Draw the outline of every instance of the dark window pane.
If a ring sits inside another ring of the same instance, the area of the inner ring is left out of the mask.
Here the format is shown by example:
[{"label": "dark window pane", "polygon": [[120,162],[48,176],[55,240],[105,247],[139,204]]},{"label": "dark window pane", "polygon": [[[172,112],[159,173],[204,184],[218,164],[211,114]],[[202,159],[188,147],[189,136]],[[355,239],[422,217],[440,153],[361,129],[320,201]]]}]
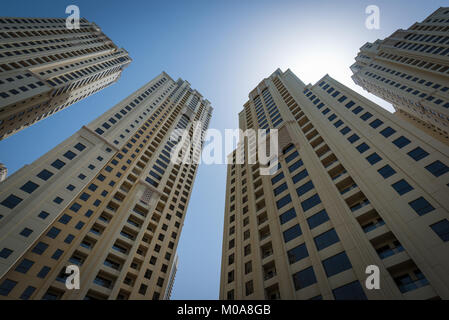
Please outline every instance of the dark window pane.
[{"label": "dark window pane", "polygon": [[434,207],[426,200],[422,197],[419,197],[419,198],[413,201],[409,202],[409,204],[415,211],[419,216],[421,216],[430,212],[434,210]]},{"label": "dark window pane", "polygon": [[359,281],[355,281],[353,282],[345,285],[335,289],[333,291],[334,296],[336,300],[367,300],[367,298]]},{"label": "dark window pane", "polygon": [[279,216],[280,222],[282,224],[286,223],[287,222],[296,217],[296,213],[294,208],[291,208]]},{"label": "dark window pane", "polygon": [[315,274],[313,270],[313,267],[309,267],[299,272],[298,272],[293,275],[293,280],[296,291],[297,290],[307,287],[317,282]]},{"label": "dark window pane", "polygon": [[329,216],[328,216],[326,211],[324,209],[320,211],[307,219],[308,224],[310,228],[311,229],[312,229],[325,222],[329,220]]},{"label": "dark window pane", "polygon": [[318,250],[321,250],[339,241],[339,237],[334,229],[328,230],[330,231],[325,232],[320,235],[316,236],[314,239],[315,244]]},{"label": "dark window pane", "polygon": [[290,228],[283,232],[284,242],[287,242],[293,239],[302,235],[302,231],[299,225],[298,224]]},{"label": "dark window pane", "polygon": [[344,271],[352,268],[352,266],[345,252],[341,252],[341,253],[326,259],[322,261],[327,276],[330,277],[334,275]]},{"label": "dark window pane", "polygon": [[305,243],[302,244],[288,251],[287,253],[290,265],[304,258],[309,256]]}]

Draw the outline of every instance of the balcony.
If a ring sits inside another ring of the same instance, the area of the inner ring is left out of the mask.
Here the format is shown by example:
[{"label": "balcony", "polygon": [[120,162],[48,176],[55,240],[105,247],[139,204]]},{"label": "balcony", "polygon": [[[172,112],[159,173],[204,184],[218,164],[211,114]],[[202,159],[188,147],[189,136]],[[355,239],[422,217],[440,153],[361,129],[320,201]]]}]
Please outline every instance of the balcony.
[{"label": "balcony", "polygon": [[420,274],[421,274],[420,278],[413,278],[408,274],[398,277],[394,279],[401,293],[406,293],[417,289],[426,286],[430,285],[428,281],[421,272]]},{"label": "balcony", "polygon": [[262,259],[264,259],[273,255],[273,251],[271,242],[261,247],[261,253]]},{"label": "balcony", "polygon": [[263,266],[263,272],[264,280],[266,281],[270,279],[271,279],[277,275],[276,269],[274,261],[272,261]]},{"label": "balcony", "polygon": [[266,222],[267,220],[268,222],[268,217],[266,212],[262,212],[264,213],[259,214],[257,217],[258,224],[259,226]]},{"label": "balcony", "polygon": [[270,231],[269,226],[267,226],[265,227],[260,230],[259,231],[259,239],[261,242],[266,239],[270,237]]},{"label": "balcony", "polygon": [[355,183],[351,185],[343,188],[344,189],[340,190],[340,194],[343,195],[347,193],[352,190],[356,189],[358,187],[357,184],[355,184]]},{"label": "balcony", "polygon": [[404,250],[403,246],[399,243],[397,243],[394,247],[387,245],[380,248],[376,249],[376,251],[381,259],[385,259],[398,253],[403,252],[404,252]]},{"label": "balcony", "polygon": [[364,199],[364,200],[358,203],[351,206],[350,209],[353,213],[354,212],[370,204],[370,201],[368,199]]}]

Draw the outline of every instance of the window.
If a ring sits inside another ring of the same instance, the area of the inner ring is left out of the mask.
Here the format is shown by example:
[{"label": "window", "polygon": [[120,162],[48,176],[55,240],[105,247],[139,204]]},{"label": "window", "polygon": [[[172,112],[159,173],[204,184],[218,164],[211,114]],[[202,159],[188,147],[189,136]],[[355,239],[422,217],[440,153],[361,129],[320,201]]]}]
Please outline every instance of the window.
[{"label": "window", "polygon": [[51,177],[53,176],[53,173],[45,169],[43,170],[36,176],[45,181],[46,181]]},{"label": "window", "polygon": [[274,193],[276,197],[278,195],[287,189],[287,185],[285,182],[278,187],[274,189]]},{"label": "window", "polygon": [[309,181],[296,189],[298,196],[301,196],[314,188],[312,181]]},{"label": "window", "polygon": [[84,224],[85,223],[80,221],[76,224],[75,229],[79,230],[83,228]]},{"label": "window", "polygon": [[41,211],[38,215],[38,217],[42,219],[46,219],[48,216],[50,214],[44,211]]},{"label": "window", "polygon": [[36,289],[35,287],[29,286],[23,291],[23,292],[20,297],[20,299],[24,300],[28,300],[32,295]]},{"label": "window", "polygon": [[289,194],[288,194],[276,202],[277,208],[280,209],[292,201],[292,200]]},{"label": "window", "polygon": [[285,154],[294,149],[294,145],[292,144],[290,144],[282,150],[283,154]]},{"label": "window", "polygon": [[6,198],[6,199],[1,202],[1,206],[2,205],[10,209],[12,209],[16,207],[23,199],[20,198],[12,194]]},{"label": "window", "polygon": [[356,134],[351,135],[347,140],[351,143],[355,143],[354,142],[360,139],[360,137]]},{"label": "window", "polygon": [[57,249],[54,253],[51,258],[55,260],[58,260],[63,253],[64,251],[60,249]]},{"label": "window", "polygon": [[434,210],[434,207],[426,200],[422,197],[419,197],[419,198],[413,201],[409,202],[409,205],[414,209],[416,213],[420,216],[424,215]]},{"label": "window", "polygon": [[289,166],[288,170],[289,168],[289,172],[291,172],[295,171],[295,170],[303,165],[303,161],[301,160],[299,160],[296,162],[290,166]]},{"label": "window", "polygon": [[252,272],[252,262],[250,261],[248,262],[246,262],[245,265],[245,274],[248,274]]},{"label": "window", "polygon": [[230,283],[234,281],[234,272],[233,270],[229,272],[228,273],[228,283]]},{"label": "window", "polygon": [[65,165],[65,162],[62,161],[58,159],[56,160],[50,165],[59,170],[60,169]]},{"label": "window", "polygon": [[356,103],[351,100],[352,101],[348,102],[345,106],[347,106],[345,107],[349,109],[350,108]]},{"label": "window", "polygon": [[355,281],[340,287],[333,290],[332,291],[336,300],[367,300],[367,298],[359,281]]},{"label": "window", "polygon": [[77,144],[73,147],[79,151],[82,151],[87,147],[81,143],[79,143]]},{"label": "window", "polygon": [[310,228],[311,229],[312,229],[325,222],[329,220],[329,216],[328,216],[326,211],[324,209],[322,210],[308,218],[307,221]]},{"label": "window", "polygon": [[301,203],[301,204],[303,211],[306,211],[319,204],[321,201],[320,196],[319,198],[318,194],[316,194],[314,195],[302,202]]},{"label": "window", "polygon": [[308,176],[308,173],[306,169],[303,170],[294,176],[292,178],[293,183],[295,183],[295,184],[303,179]]},{"label": "window", "polygon": [[247,296],[253,293],[254,291],[253,281],[252,280],[245,283],[245,292],[246,296]]},{"label": "window", "polygon": [[384,123],[382,122],[384,121],[382,121],[378,119],[375,120],[370,123],[370,126],[373,128],[377,128]]},{"label": "window", "polygon": [[78,212],[81,207],[81,205],[77,203],[74,203],[69,209],[74,212],[76,212],[74,213]]},{"label": "window", "polygon": [[23,185],[20,189],[30,194],[36,190],[39,186],[39,185],[31,181],[29,181]]},{"label": "window", "polygon": [[47,234],[47,236],[53,239],[55,239],[60,232],[61,230],[55,227],[52,227]]},{"label": "window", "polygon": [[283,232],[284,242],[288,242],[293,239],[302,235],[302,231],[299,225],[299,224],[296,225],[290,228]]},{"label": "window", "polygon": [[367,144],[363,142],[364,143],[362,143],[358,146],[355,148],[361,153],[363,153],[370,148]]},{"label": "window", "polygon": [[37,254],[39,255],[43,254],[48,247],[49,245],[45,243],[41,242],[40,242],[33,248],[32,252]]},{"label": "window", "polygon": [[403,136],[400,137],[393,141],[393,145],[394,143],[398,148],[402,148],[410,143],[411,141]]},{"label": "window", "polygon": [[372,165],[373,165],[378,162],[382,160],[382,158],[376,153],[371,154],[370,156],[366,157],[367,161]]},{"label": "window", "polygon": [[393,184],[392,185],[392,186],[396,191],[399,195],[402,195],[414,189],[413,188],[413,187],[408,184],[404,179],[402,179],[397,182]]},{"label": "window", "polygon": [[69,184],[66,188],[67,190],[72,191],[75,189],[75,188],[76,187],[71,184]]},{"label": "window", "polygon": [[356,114],[360,113],[363,109],[361,106],[357,106],[352,112],[355,114]]},{"label": "window", "polygon": [[271,183],[274,185],[275,184],[279,181],[284,178],[284,175],[281,171],[281,173],[271,179]]},{"label": "window", "polygon": [[298,156],[299,156],[298,152],[296,151],[294,152],[290,155],[285,158],[286,163],[289,163],[290,162]]},{"label": "window", "polygon": [[344,271],[352,268],[352,266],[345,252],[342,252],[338,254],[324,260],[323,261],[322,263],[326,273],[327,277],[330,277],[336,274],[340,273]]},{"label": "window", "polygon": [[396,172],[391,166],[387,165],[378,170],[378,171],[381,176],[386,179],[391,176],[395,174]]},{"label": "window", "polygon": [[430,225],[431,229],[440,237],[442,241],[447,242],[449,241],[449,221],[446,219],[444,219],[434,224]]},{"label": "window", "polygon": [[313,269],[313,267],[312,266],[298,272],[293,275],[293,280],[296,291],[297,290],[307,287],[317,282]]},{"label": "window", "polygon": [[30,260],[26,259],[23,259],[20,264],[15,268],[15,271],[26,274],[29,270],[34,264],[34,262]]},{"label": "window", "polygon": [[5,259],[8,258],[13,251],[13,250],[7,248],[3,248],[0,252],[0,257]]},{"label": "window", "polygon": [[392,127],[388,127],[379,132],[386,138],[390,137],[392,135],[397,131],[391,128]]},{"label": "window", "polygon": [[57,197],[52,201],[58,204],[62,203],[63,201],[63,199],[59,197]]},{"label": "window", "polygon": [[39,272],[37,275],[37,277],[41,278],[45,278],[48,273],[49,272],[51,268],[47,266],[44,266]]},{"label": "window", "polygon": [[27,237],[34,231],[28,228],[24,228],[20,233],[20,235],[25,236],[23,237]]},{"label": "window", "polygon": [[282,224],[284,224],[292,219],[296,217],[296,213],[294,208],[291,208],[279,216],[280,222]]},{"label": "window", "polygon": [[64,214],[58,221],[63,224],[67,224],[72,218],[72,217],[66,214]]},{"label": "window", "polygon": [[425,168],[436,177],[438,177],[444,174],[449,171],[449,167],[448,167],[440,161],[438,160],[426,166]]},{"label": "window", "polygon": [[339,241],[339,237],[334,229],[332,229],[319,235],[314,238],[314,241],[316,246],[318,250],[321,250]]},{"label": "window", "polygon": [[345,135],[346,134],[352,130],[348,127],[346,125],[344,128],[340,130],[341,134]]},{"label": "window", "polygon": [[290,264],[292,264],[300,260],[309,256],[305,243],[304,243],[300,245],[296,247],[295,247],[288,251],[287,252],[288,259]]},{"label": "window", "polygon": [[84,201],[87,201],[90,197],[90,195],[86,193],[83,193],[79,198]]},{"label": "window", "polygon": [[409,152],[407,154],[416,161],[418,161],[424,158],[430,154],[426,152],[426,151],[419,147],[416,148]]},{"label": "window", "polygon": [[17,282],[9,279],[7,279],[3,281],[0,286],[0,295],[5,296],[7,296],[14,288],[17,284]]},{"label": "window", "polygon": [[365,121],[372,117],[372,114],[369,112],[364,113],[361,117],[360,115],[360,118]]},{"label": "window", "polygon": [[70,234],[69,234],[64,241],[65,243],[70,244],[73,240],[75,237],[74,235]]}]

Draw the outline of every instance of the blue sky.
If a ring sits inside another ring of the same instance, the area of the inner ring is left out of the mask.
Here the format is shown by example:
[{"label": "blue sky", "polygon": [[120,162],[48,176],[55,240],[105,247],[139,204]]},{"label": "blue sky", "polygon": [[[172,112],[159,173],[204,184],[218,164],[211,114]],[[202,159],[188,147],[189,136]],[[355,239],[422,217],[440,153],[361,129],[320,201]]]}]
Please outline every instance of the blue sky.
[{"label": "blue sky", "polygon": [[[327,73],[341,82],[386,108],[392,110],[388,104],[365,92],[352,82],[350,68],[359,49],[365,42],[386,37],[399,28],[405,29],[417,21],[421,21],[440,6],[448,6],[447,1],[428,0],[424,1],[397,0],[393,1],[355,0],[326,1],[322,0],[301,1],[227,0],[141,1],[91,0],[81,1],[49,0],[29,1],[19,0],[1,0],[1,15],[21,17],[66,17],[65,8],[71,4],[79,5],[81,16],[96,23],[119,46],[125,48],[134,60],[124,72],[118,83],[64,110],[5,140],[0,142],[0,162],[6,164],[10,174],[39,157],[160,73],[164,70],[175,79],[180,77],[188,81],[212,103],[214,111],[210,127],[221,130],[238,127],[238,113],[248,98],[248,94],[263,78],[268,76],[278,67],[285,71],[288,67],[306,83],[314,83]],[[201,165],[196,179],[178,249],[180,261],[172,299],[218,299],[226,172],[226,165]],[[380,30],[365,29],[365,7],[373,4],[380,8]]]}]

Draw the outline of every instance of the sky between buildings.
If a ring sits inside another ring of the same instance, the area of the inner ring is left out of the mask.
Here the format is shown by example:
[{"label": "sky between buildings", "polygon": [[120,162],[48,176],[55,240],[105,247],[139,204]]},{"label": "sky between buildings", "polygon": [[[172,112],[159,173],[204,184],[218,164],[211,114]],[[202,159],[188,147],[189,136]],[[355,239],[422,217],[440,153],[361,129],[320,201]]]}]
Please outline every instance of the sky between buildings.
[{"label": "sky between buildings", "polygon": [[[422,1],[398,0],[392,1],[336,0],[271,0],[185,0],[181,1],[119,0],[38,0],[0,0],[0,16],[19,17],[66,17],[65,8],[72,3],[79,6],[82,17],[96,23],[113,42],[128,51],[133,61],[116,84],[0,142],[0,161],[6,165],[10,174],[38,158],[159,74],[165,70],[173,79],[184,78],[211,102],[214,109],[210,128],[222,130],[238,128],[238,113],[248,99],[249,92],[279,67],[284,71],[289,68],[305,83],[314,83],[327,73],[339,81],[389,110],[393,110],[389,104],[364,91],[352,82],[350,69],[358,50],[365,42],[387,37],[397,29],[406,29],[417,21],[421,21],[439,7],[448,5],[447,1],[430,0]],[[180,260],[172,299],[217,299],[219,290],[226,174],[226,165],[200,165],[194,186],[178,248]],[[366,14],[364,9],[369,5],[377,5],[380,10],[380,30],[370,30],[365,27]]]}]

